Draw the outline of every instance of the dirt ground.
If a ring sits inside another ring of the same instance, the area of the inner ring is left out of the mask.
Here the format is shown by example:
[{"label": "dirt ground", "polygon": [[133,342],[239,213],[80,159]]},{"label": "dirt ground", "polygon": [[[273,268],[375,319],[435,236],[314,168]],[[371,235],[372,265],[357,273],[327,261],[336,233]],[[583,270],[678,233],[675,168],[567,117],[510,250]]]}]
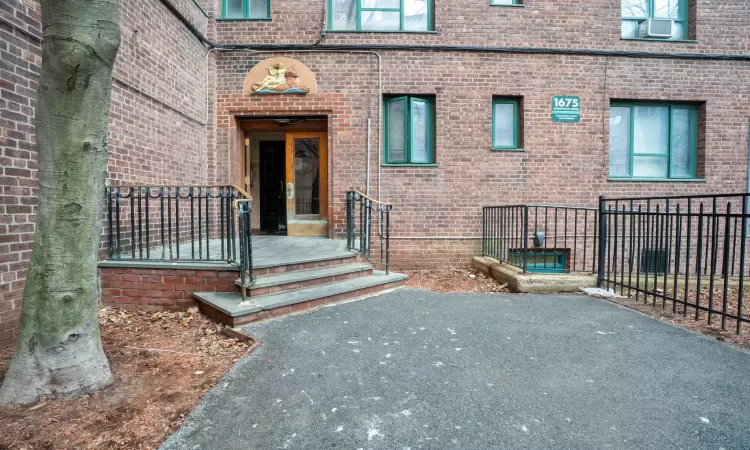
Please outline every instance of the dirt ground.
[{"label": "dirt ground", "polygon": [[[197,312],[197,308],[185,313],[143,313],[104,308],[99,313],[104,349],[108,357],[115,380],[111,387],[94,395],[69,400],[50,398],[31,406],[0,409],[0,450],[75,449],[155,449],[182,423],[188,413],[208,390],[213,387],[233,363],[247,352],[252,343],[226,336],[220,327]],[[13,349],[0,351],[0,383],[4,377]]]},{"label": "dirt ground", "polygon": [[460,292],[483,293],[494,293],[509,292],[507,287],[498,284],[495,280],[481,272],[467,266],[458,266],[434,269],[403,271],[409,277],[406,281],[407,287],[424,289],[439,292]]},{"label": "dirt ground", "polygon": [[[725,328],[722,330],[722,317],[717,314],[712,314],[711,325],[708,321],[709,311],[699,311],[696,321],[696,308],[692,306],[696,300],[696,290],[693,286],[688,293],[687,307],[678,302],[674,304],[667,298],[685,299],[685,290],[677,288],[677,296],[673,296],[673,289],[669,288],[665,291],[657,288],[655,297],[651,293],[647,296],[641,293],[636,299],[635,293],[631,292],[629,296],[626,289],[621,293],[619,287],[616,292],[618,296],[612,300],[615,302],[685,328],[705,334],[718,340],[742,347],[750,349],[750,323],[742,323],[740,334],[736,334],[736,320],[729,318],[725,319]],[[738,288],[728,288],[726,299],[726,308],[728,314],[737,314],[738,308]],[[711,310],[721,312],[724,306],[724,296],[722,288],[715,288]],[[743,301],[742,316],[750,319],[750,296],[746,289]],[[710,290],[706,288],[701,288],[700,306],[708,307]]]}]

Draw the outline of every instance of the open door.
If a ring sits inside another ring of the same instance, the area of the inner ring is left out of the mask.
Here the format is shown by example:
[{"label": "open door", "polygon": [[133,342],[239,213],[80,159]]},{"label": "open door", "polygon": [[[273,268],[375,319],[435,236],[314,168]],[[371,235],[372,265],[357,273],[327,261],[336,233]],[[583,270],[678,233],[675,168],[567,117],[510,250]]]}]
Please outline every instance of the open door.
[{"label": "open door", "polygon": [[326,236],[328,229],[328,205],[327,134],[323,132],[286,132],[286,193],[287,233],[291,236]]}]

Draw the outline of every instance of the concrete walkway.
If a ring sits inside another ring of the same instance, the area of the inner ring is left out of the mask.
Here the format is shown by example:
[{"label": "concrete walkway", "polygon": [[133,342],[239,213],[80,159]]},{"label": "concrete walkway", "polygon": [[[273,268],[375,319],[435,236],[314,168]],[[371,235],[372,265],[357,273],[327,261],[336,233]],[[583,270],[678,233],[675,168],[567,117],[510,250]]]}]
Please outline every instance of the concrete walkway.
[{"label": "concrete walkway", "polygon": [[442,294],[406,289],[379,296],[251,326],[245,329],[263,342],[255,352],[238,362],[198,406],[181,429],[164,444],[163,449],[345,449],[350,450],[459,449],[750,449],[750,354],[601,300],[580,296]]}]

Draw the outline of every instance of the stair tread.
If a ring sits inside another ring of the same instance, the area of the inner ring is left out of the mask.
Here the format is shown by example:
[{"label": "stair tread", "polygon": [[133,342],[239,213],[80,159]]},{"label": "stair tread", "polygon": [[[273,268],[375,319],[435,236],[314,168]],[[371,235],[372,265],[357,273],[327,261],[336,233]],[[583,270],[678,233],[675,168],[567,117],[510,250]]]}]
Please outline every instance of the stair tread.
[{"label": "stair tread", "polygon": [[[360,272],[372,269],[372,265],[361,263],[346,263],[348,264],[336,265],[313,269],[309,269],[262,276],[257,277],[256,281],[251,285],[246,281],[246,287],[250,289],[257,289],[276,286],[298,282],[302,282],[315,279]],[[241,280],[237,278],[236,284],[241,287]]]},{"label": "stair tread", "polygon": [[356,253],[349,251],[329,251],[307,256],[301,256],[297,255],[284,257],[282,256],[276,256],[272,258],[267,257],[262,260],[272,260],[272,262],[258,264],[253,266],[254,269],[262,269],[283,266],[310,263],[338,259],[356,258]]},{"label": "stair tread", "polygon": [[206,292],[196,292],[192,295],[198,300],[206,303],[218,310],[232,317],[236,317],[318,299],[386,284],[407,279],[406,275],[394,273],[386,274],[381,271],[373,271],[372,275],[356,278],[290,291],[250,298],[245,305],[240,304],[242,295],[238,292],[228,293]]}]

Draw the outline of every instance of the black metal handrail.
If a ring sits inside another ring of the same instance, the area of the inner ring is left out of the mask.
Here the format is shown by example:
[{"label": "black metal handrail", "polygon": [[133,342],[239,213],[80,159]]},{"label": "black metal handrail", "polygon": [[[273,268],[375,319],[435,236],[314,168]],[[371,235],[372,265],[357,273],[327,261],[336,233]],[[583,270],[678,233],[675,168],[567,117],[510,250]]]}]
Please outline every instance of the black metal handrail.
[{"label": "black metal handrail", "polygon": [[252,258],[251,225],[251,196],[239,187],[228,185],[212,186],[106,186],[107,214],[107,259],[120,260],[190,262],[223,262],[238,265],[243,288],[243,301],[245,281],[249,277],[250,283],[254,281]]},{"label": "black metal handrail", "polygon": [[247,282],[254,283],[255,279],[253,268],[252,250],[251,205],[252,199],[243,199],[234,201],[234,206],[237,211],[239,234],[239,259],[238,263],[240,271],[240,275],[242,302],[246,303],[246,294]]},{"label": "black metal handrail", "polygon": [[[347,249],[356,251],[373,264],[384,264],[386,274],[390,273],[390,215],[393,205],[375,200],[357,190],[347,191]],[[377,232],[376,239],[380,254],[379,261],[373,259],[372,251],[373,245],[373,238],[372,231],[374,221]]]},{"label": "black metal handrail", "polygon": [[482,224],[482,255],[490,257],[522,269],[525,273],[530,271],[545,272],[597,272],[597,241],[598,212],[597,208],[545,205],[512,205],[483,207]]},{"label": "black metal handrail", "polygon": [[600,198],[600,235],[601,245],[599,279],[600,287],[617,291],[622,295],[656,305],[659,299],[664,309],[671,302],[672,312],[699,319],[706,318],[710,326],[714,317],[721,317],[722,330],[732,323],[738,334],[741,330],[741,325],[750,321],[750,312],[743,303],[745,278],[750,276],[750,265],[747,261],[748,226],[750,219],[750,193],[628,198],[609,199]]}]

